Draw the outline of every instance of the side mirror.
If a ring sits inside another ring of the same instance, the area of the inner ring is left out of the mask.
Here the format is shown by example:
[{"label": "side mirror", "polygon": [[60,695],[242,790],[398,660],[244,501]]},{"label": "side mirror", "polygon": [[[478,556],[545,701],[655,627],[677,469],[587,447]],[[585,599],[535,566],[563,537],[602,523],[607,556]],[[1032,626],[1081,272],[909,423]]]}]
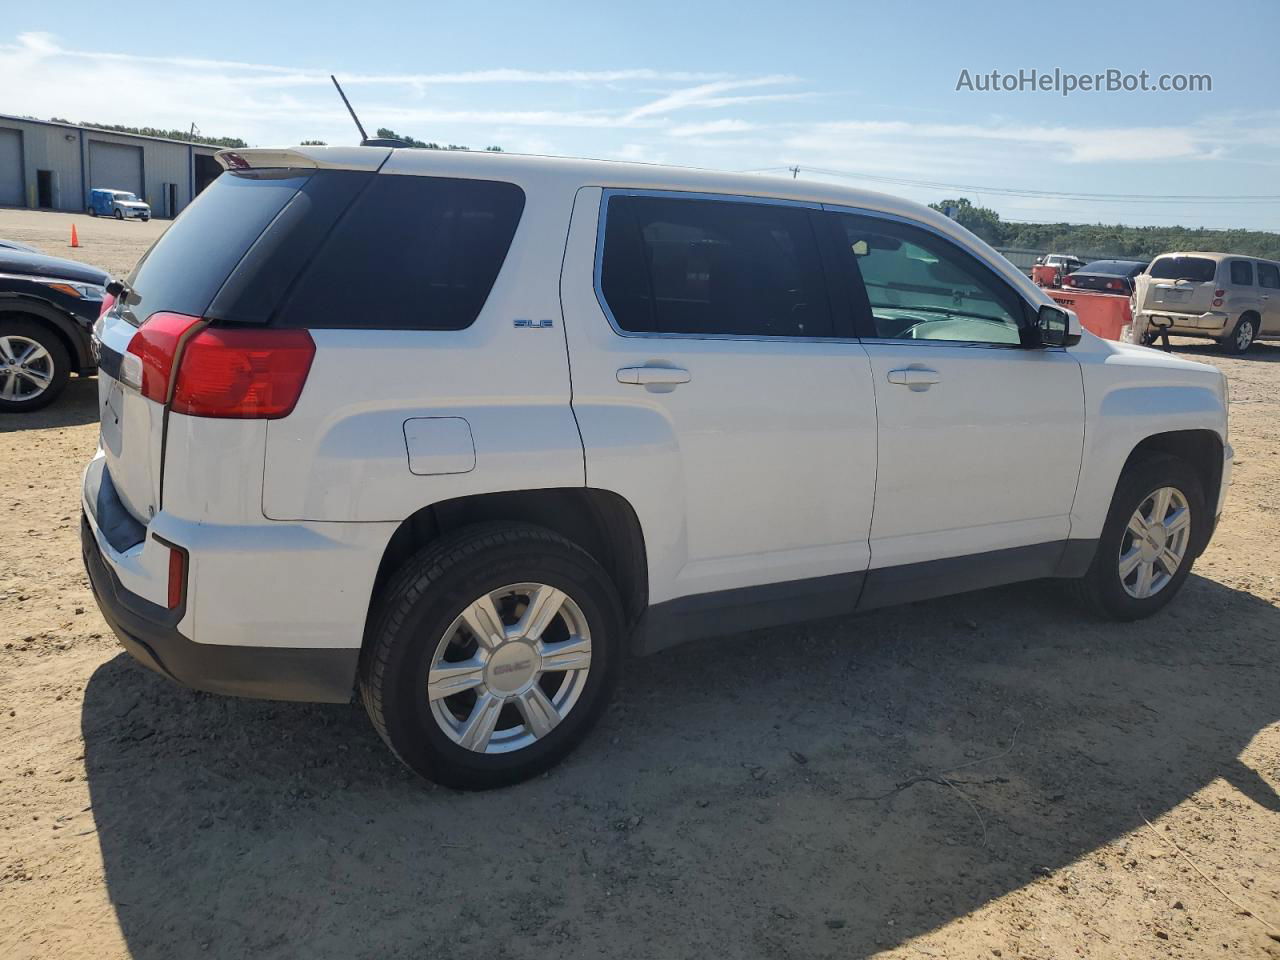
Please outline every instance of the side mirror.
[{"label": "side mirror", "polygon": [[1075,312],[1046,304],[1039,308],[1036,324],[1040,346],[1073,346],[1079,342],[1082,334],[1079,320]]}]

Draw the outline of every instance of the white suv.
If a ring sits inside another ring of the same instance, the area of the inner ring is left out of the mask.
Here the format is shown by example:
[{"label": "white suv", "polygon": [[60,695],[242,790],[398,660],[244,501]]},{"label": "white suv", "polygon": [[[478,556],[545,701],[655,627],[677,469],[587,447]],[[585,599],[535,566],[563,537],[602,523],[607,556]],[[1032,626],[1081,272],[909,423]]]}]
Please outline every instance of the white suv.
[{"label": "white suv", "polygon": [[824,184],[637,165],[410,149],[308,148],[222,152],[226,169],[144,257],[100,320],[102,446],[84,474],[83,555],[103,613],[133,656],[174,680],[209,691],[267,697],[346,702],[357,687],[377,729],[409,767],[444,784],[474,788],[514,782],[551,766],[581,740],[600,713],[628,652],[1033,578],[1066,577],[1097,612],[1125,620],[1149,615],[1173,598],[1213,531],[1230,475],[1226,381],[1214,368],[1091,336],[1000,255],[949,219],[914,203]]}]

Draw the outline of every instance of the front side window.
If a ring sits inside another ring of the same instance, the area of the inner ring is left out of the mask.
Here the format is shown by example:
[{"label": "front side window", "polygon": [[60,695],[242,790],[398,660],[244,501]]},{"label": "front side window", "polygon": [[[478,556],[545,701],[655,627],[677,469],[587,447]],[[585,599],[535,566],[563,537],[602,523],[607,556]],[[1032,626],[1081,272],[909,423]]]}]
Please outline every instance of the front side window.
[{"label": "front side window", "polygon": [[1253,285],[1253,273],[1252,264],[1247,261],[1234,260],[1230,262],[1230,271],[1231,283],[1234,285]]},{"label": "front side window", "polygon": [[621,331],[640,333],[764,337],[831,337],[834,331],[818,246],[808,209],[788,205],[703,199],[616,195],[608,199],[600,274],[600,292]]},{"label": "front side window", "polygon": [[845,261],[851,273],[856,303],[858,285],[865,289],[872,329],[862,334],[882,339],[948,341],[1016,345],[1021,343],[1020,329],[1026,306],[1015,292],[976,259],[950,241],[918,227],[879,218],[836,213],[839,223],[838,236],[848,255]]},{"label": "front side window", "polygon": [[1257,263],[1258,282],[1261,287],[1272,289],[1280,289],[1280,269],[1275,264],[1265,263]]}]

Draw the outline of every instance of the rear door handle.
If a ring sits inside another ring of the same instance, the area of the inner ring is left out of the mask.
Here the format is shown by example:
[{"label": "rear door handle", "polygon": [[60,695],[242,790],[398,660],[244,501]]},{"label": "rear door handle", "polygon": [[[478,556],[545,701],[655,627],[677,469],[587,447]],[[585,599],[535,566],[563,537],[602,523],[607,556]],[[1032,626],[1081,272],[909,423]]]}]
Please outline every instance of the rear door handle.
[{"label": "rear door handle", "polygon": [[617,379],[619,383],[642,385],[676,385],[691,382],[691,376],[688,370],[682,368],[653,366],[624,367],[617,371]]},{"label": "rear door handle", "polygon": [[910,367],[890,370],[887,375],[888,382],[905,386],[917,391],[926,390],[932,385],[940,382],[941,378],[936,370],[920,367]]}]

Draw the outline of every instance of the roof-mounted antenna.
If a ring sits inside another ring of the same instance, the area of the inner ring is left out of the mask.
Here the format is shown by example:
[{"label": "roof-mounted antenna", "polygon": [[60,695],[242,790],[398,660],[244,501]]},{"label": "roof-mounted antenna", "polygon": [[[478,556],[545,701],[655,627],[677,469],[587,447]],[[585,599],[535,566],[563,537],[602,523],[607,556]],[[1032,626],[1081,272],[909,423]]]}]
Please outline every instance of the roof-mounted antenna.
[{"label": "roof-mounted antenna", "polygon": [[409,145],[401,140],[390,138],[369,138],[359,119],[335,76],[331,74],[331,79],[359,132],[361,137],[360,146],[404,147]]}]

